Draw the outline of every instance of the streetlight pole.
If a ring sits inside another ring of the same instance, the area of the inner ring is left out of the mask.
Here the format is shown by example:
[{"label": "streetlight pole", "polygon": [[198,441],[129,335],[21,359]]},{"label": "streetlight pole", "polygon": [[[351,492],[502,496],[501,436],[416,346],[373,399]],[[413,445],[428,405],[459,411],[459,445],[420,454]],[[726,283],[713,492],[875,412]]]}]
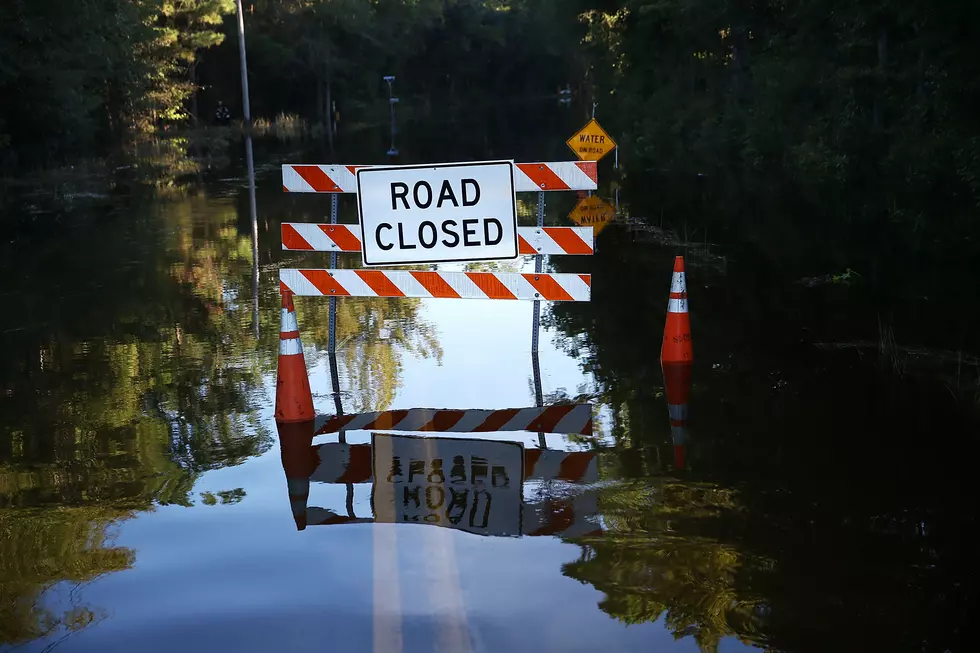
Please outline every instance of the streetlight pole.
[{"label": "streetlight pole", "polygon": [[387,82],[389,93],[390,116],[391,122],[391,146],[387,153],[390,156],[397,156],[399,153],[395,145],[396,124],[395,109],[395,105],[399,102],[398,98],[393,96],[393,87],[392,87],[395,77],[393,76],[386,76],[382,79]]}]

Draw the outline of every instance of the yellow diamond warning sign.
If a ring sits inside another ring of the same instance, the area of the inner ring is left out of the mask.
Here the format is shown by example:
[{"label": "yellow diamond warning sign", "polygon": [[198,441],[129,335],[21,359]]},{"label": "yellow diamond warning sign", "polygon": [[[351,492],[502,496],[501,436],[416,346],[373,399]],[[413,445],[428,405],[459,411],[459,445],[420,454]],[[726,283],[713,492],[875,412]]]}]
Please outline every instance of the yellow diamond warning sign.
[{"label": "yellow diamond warning sign", "polygon": [[596,196],[592,196],[581,200],[569,215],[569,217],[572,221],[581,226],[592,226],[594,236],[597,236],[600,231],[615,217],[615,209],[608,203]]},{"label": "yellow diamond warning sign", "polygon": [[568,146],[572,149],[581,160],[592,161],[598,161],[618,146],[612,139],[593,118],[590,122],[567,141]]}]

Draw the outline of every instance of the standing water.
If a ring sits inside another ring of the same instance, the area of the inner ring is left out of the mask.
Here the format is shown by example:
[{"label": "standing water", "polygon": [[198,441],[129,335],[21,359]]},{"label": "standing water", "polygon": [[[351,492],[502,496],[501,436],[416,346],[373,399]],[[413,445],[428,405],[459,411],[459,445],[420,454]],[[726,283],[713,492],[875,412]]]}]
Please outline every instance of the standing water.
[{"label": "standing water", "polygon": [[[246,176],[204,177],[174,192],[86,198],[43,211],[26,198],[15,210],[26,233],[0,243],[5,308],[0,322],[0,649],[26,651],[316,650],[367,651],[515,651],[964,650],[976,605],[972,460],[978,426],[975,398],[964,396],[977,362],[953,361],[954,376],[915,374],[910,354],[887,337],[863,340],[827,319],[828,311],[855,310],[840,283],[775,278],[744,243],[690,244],[657,220],[622,219],[600,231],[595,257],[550,257],[544,270],[593,274],[592,302],[544,305],[538,356],[532,356],[532,303],[476,300],[342,299],[337,303],[336,356],[329,356],[328,300],[297,297],[296,308],[317,412],[327,415],[430,408],[485,411],[536,406],[536,366],[544,405],[591,403],[594,428],[562,432],[466,433],[421,441],[360,429],[279,439],[273,415],[280,323],[279,267],[327,268],[327,254],[281,251],[280,223],[330,221],[326,196],[282,194],[278,170],[259,156],[256,269]],[[659,355],[675,255],[685,255],[694,353],[684,458],[678,458]],[[501,158],[561,160],[561,139],[490,152],[487,139],[443,136],[401,144],[406,163]],[[546,225],[566,225],[577,198],[558,193],[547,196]],[[354,147],[347,163],[380,163],[378,143]],[[474,270],[534,271],[533,256],[512,262],[472,266]],[[535,194],[519,197],[520,224],[535,225]],[[448,494],[440,485],[468,474],[473,495]],[[356,223],[354,202],[342,197],[339,222]],[[392,485],[411,474],[426,477],[425,488]],[[645,198],[621,195],[625,215]],[[339,267],[359,267],[359,254],[343,254]],[[480,470],[478,458],[505,461]],[[427,464],[410,470],[413,455]]]}]

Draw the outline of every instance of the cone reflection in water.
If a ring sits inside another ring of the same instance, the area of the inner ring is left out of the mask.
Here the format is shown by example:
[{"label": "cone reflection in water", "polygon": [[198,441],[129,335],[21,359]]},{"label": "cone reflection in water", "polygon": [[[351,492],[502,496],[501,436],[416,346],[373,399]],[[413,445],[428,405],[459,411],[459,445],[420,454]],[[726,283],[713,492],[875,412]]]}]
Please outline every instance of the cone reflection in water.
[{"label": "cone reflection in water", "polygon": [[282,465],[285,473],[291,510],[298,530],[303,531],[307,525],[307,508],[310,490],[310,478],[320,462],[317,451],[312,445],[314,437],[314,421],[307,422],[277,423],[280,444]]},{"label": "cone reflection in water", "polygon": [[278,362],[275,416],[277,423],[304,422],[311,421],[315,418],[309,379],[307,373],[293,300],[293,293],[283,289],[280,340],[280,348]]},{"label": "cone reflection in water", "polygon": [[674,464],[676,469],[686,469],[686,444],[689,414],[688,407],[690,393],[692,382],[692,363],[669,363],[665,362],[662,364],[671,428],[671,436],[674,453]]},{"label": "cone reflection in water", "polygon": [[693,351],[688,306],[684,260],[682,256],[677,256],[674,262],[666,322],[662,345],[661,358],[662,363],[678,363],[689,362],[693,360]]}]

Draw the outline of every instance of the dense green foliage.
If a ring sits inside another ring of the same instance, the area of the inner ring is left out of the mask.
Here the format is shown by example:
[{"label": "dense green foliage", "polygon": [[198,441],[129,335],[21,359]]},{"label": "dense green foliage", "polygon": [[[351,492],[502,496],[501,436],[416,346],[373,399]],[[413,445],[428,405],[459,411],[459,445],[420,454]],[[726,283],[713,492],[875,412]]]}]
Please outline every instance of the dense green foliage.
[{"label": "dense green foliage", "polygon": [[862,3],[819,0],[771,1],[740,3],[699,0],[624,0],[598,3],[588,14],[591,73],[607,124],[626,145],[623,152],[637,209],[686,229],[689,239],[753,243],[780,275],[804,276],[855,269],[880,293],[962,306],[980,290],[980,225],[975,217],[980,203],[980,137],[976,109],[980,99],[980,61],[973,51],[980,11],[976,2],[933,3],[920,0],[880,0]]},{"label": "dense green foliage", "polygon": [[[601,385],[620,452],[605,457],[609,484],[601,498],[607,536],[588,543],[564,572],[603,591],[602,610],[628,624],[662,619],[678,637],[692,635],[706,651],[731,635],[774,648],[831,650],[844,635],[868,650],[963,650],[976,601],[969,537],[977,522],[959,480],[970,477],[969,460],[930,445],[975,433],[979,386],[975,358],[980,310],[980,131],[980,59],[971,51],[980,15],[978,2],[765,0],[749,3],[696,0],[244,0],[254,116],[293,114],[329,135],[335,101],[341,115],[339,138],[388,117],[383,75],[396,75],[401,114],[419,118],[404,137],[416,158],[568,156],[561,141],[595,97],[600,120],[620,141],[625,210],[676,231],[606,229],[595,257],[555,257],[555,270],[595,273],[593,305],[559,305],[548,317]],[[194,482],[207,470],[240,463],[270,446],[257,415],[278,344],[275,282],[262,284],[261,338],[251,335],[251,255],[240,200],[214,203],[172,188],[178,175],[198,179],[208,162],[182,137],[139,146],[140,169],[124,172],[143,182],[159,167],[172,196],[151,215],[125,192],[92,215],[22,211],[20,227],[66,216],[60,240],[0,246],[12,301],[0,325],[9,352],[0,367],[0,643],[25,641],[57,627],[82,627],[100,618],[96,607],[52,615],[38,597],[63,578],[80,583],[131,564],[134,552],[112,545],[111,525],[152,506],[234,503],[235,490],[193,496]],[[219,99],[241,117],[236,24],[231,0],[5,0],[0,12],[0,169],[13,173],[130,148],[135,134],[209,123]],[[439,357],[439,344],[413,301],[343,301],[338,326],[347,410],[385,409],[400,383],[400,350]],[[663,245],[688,255],[698,367],[692,401],[691,476],[648,484],[670,467],[669,427],[656,357],[671,263]],[[275,220],[322,220],[322,208],[275,190],[278,203],[263,202],[263,265],[278,265]],[[300,303],[303,338],[324,349],[327,304]],[[495,135],[518,126],[538,134],[525,151]],[[577,102],[561,119],[553,95],[567,82]],[[854,285],[797,283],[831,272]],[[691,242],[737,242],[720,256]],[[477,129],[445,130],[444,121],[486,121]],[[548,99],[551,112],[522,110],[528,98]],[[98,256],[122,262],[91,269]]]},{"label": "dense green foliage", "polygon": [[[384,87],[382,75],[396,75],[417,111],[448,106],[494,103],[517,93],[553,92],[557,85],[568,81],[569,30],[585,33],[572,13],[558,11],[562,3],[521,0],[245,0],[253,114],[271,118],[281,113],[294,113],[325,125],[333,119],[332,103],[355,123],[387,115],[375,107]],[[211,120],[219,99],[241,116],[238,40],[234,0],[93,0],[80,4],[63,0],[39,3],[16,0],[0,6],[0,94],[17,100],[0,106],[0,143],[6,150],[2,163],[13,169],[101,152],[127,135],[153,128]]]},{"label": "dense green foliage", "polygon": [[[264,119],[296,114],[333,145],[334,105],[340,114],[340,133],[387,120],[385,75],[395,75],[400,113],[433,121],[477,120],[493,133],[543,115],[527,110],[519,119],[499,107],[554,96],[558,86],[572,85],[580,118],[596,98],[601,119],[620,141],[625,187],[634,189],[634,210],[682,225],[693,240],[728,238],[753,243],[784,273],[805,276],[854,269],[876,288],[901,288],[905,297],[944,297],[960,304],[977,293],[980,232],[974,215],[980,203],[980,147],[975,108],[980,102],[980,67],[970,39],[980,21],[980,5],[971,2],[931,3],[920,0],[877,0],[871,3],[807,0],[724,3],[701,0],[244,0],[253,114]],[[211,122],[219,100],[241,118],[237,24],[232,0],[110,0],[31,2],[16,0],[0,6],[0,93],[11,100],[0,106],[0,165],[12,171],[100,153],[126,135],[152,128]],[[940,277],[967,280],[955,288],[934,288]]]},{"label": "dense green foliage", "polygon": [[52,163],[64,157],[98,154],[131,132],[148,128],[159,120],[178,120],[185,116],[186,102],[195,90],[195,67],[200,51],[223,42],[224,34],[220,31],[222,16],[233,10],[235,0],[90,0],[83,3],[63,1],[32,2],[17,0],[0,4],[0,93],[6,99],[0,109],[0,144],[5,148],[3,163],[10,166]]},{"label": "dense green foliage", "polygon": [[[279,341],[278,283],[273,274],[263,274],[255,297],[251,240],[245,193],[232,187],[226,197],[174,193],[156,205],[122,200],[110,209],[100,204],[68,211],[62,239],[48,240],[43,231],[0,244],[0,270],[9,280],[8,310],[0,319],[4,353],[0,361],[0,645],[26,641],[63,628],[82,628],[104,617],[104,610],[86,603],[82,592],[72,593],[72,611],[55,613],[46,607],[45,593],[62,580],[83,585],[103,574],[130,567],[136,553],[113,545],[114,525],[157,506],[221,506],[247,500],[241,488],[195,493],[195,484],[207,471],[241,464],[271,448],[274,428],[262,419],[270,387],[274,384]],[[410,351],[421,357],[442,355],[431,325],[420,318],[418,300],[367,300],[342,302],[338,311],[338,356],[346,409],[353,411],[389,407],[401,382],[401,352]],[[304,341],[324,353],[328,337],[328,302],[297,302]],[[292,197],[277,192],[261,199],[267,214],[313,219]],[[262,264],[276,268],[280,252],[277,225],[263,231]],[[307,357],[311,369],[326,365],[325,354]],[[258,338],[253,321],[254,299],[260,300]],[[106,212],[124,214],[126,219],[106,218]]]}]

